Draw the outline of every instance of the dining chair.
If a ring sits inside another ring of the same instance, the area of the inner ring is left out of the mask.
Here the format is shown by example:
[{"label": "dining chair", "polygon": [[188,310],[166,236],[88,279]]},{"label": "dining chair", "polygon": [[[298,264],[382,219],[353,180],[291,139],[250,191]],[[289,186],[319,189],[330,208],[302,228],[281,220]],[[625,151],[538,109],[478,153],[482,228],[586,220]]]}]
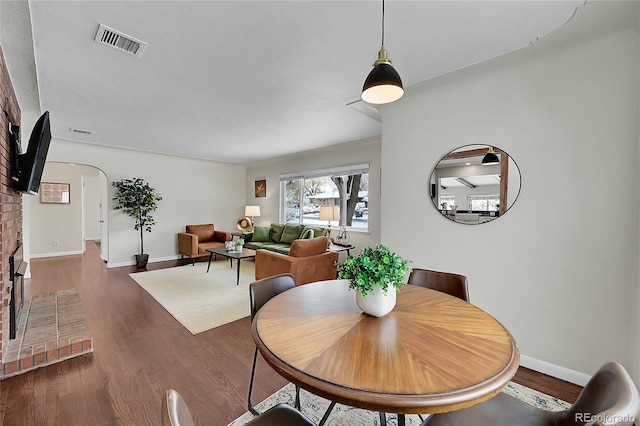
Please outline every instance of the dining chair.
[{"label": "dining chair", "polygon": [[[316,426],[311,420],[298,410],[287,404],[283,403],[279,403],[264,412],[245,424],[255,426]],[[188,406],[180,394],[172,388],[165,392],[162,405],[162,426],[195,426],[192,414]]]},{"label": "dining chair", "polygon": [[563,411],[555,412],[537,408],[502,392],[487,401],[469,408],[442,414],[435,414],[422,423],[422,426],[447,426],[473,424],[484,424],[496,426],[505,425],[534,426],[603,424],[612,425],[637,425],[640,420],[640,391],[622,365],[614,362],[607,362],[594,374],[571,407]]},{"label": "dining chair", "polygon": [[[272,298],[285,291],[296,287],[296,282],[294,276],[289,273],[285,273],[261,279],[254,282],[249,285],[251,316],[251,322],[261,307]],[[258,352],[257,346],[254,351],[253,361],[250,379],[247,402],[249,411],[255,415],[260,415],[259,411],[253,406],[251,399]],[[299,388],[296,384],[296,390],[295,407],[300,408],[299,393]]]},{"label": "dining chair", "polygon": [[173,389],[166,390],[162,402],[162,426],[194,426],[193,417],[187,405],[181,395]]},{"label": "dining chair", "polygon": [[301,412],[290,405],[285,403],[278,403],[244,425],[249,426],[316,426],[313,422]]},{"label": "dining chair", "polygon": [[463,275],[452,273],[416,268],[413,268],[410,274],[407,284],[419,286],[443,292],[459,298],[465,301],[469,302],[469,297],[467,281],[467,277]]}]

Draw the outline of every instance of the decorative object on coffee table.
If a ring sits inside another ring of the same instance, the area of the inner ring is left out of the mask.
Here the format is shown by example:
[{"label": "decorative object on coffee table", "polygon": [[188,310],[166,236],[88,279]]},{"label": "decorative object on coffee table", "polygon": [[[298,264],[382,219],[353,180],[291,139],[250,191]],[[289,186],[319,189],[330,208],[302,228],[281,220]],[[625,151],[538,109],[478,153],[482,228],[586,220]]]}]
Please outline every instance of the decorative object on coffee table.
[{"label": "decorative object on coffee table", "polygon": [[120,210],[129,216],[134,219],[134,229],[140,231],[140,253],[136,255],[136,264],[138,268],[142,269],[146,268],[149,255],[144,253],[143,237],[145,231],[150,232],[155,222],[153,214],[162,198],[159,193],[141,178],[134,178],[132,179],[121,179],[120,181],[112,182],[115,192],[113,199],[115,201],[114,210]]},{"label": "decorative object on coffee table", "polygon": [[349,256],[345,262],[341,265],[338,271],[338,278],[349,280],[349,289],[356,290],[356,300],[358,307],[367,314],[378,317],[382,317],[391,311],[395,307],[396,292],[400,287],[406,284],[405,275],[408,269],[408,261],[399,256],[389,248],[383,245],[377,245],[373,248],[367,247],[356,257]]},{"label": "decorative object on coffee table", "polygon": [[241,252],[242,252],[245,241],[243,238],[239,238],[234,242],[236,250],[236,251]]}]

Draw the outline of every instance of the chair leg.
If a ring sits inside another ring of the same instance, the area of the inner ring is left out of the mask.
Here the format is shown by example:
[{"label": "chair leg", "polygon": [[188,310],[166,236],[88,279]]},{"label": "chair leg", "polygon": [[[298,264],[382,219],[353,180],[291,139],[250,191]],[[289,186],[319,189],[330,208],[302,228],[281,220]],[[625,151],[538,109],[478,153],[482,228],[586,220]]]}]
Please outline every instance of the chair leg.
[{"label": "chair leg", "polygon": [[326,411],[318,425],[319,426],[324,426],[324,425],[326,422],[336,403],[337,402],[332,401]]},{"label": "chair leg", "polygon": [[380,422],[381,426],[385,426],[387,425],[386,420],[386,414],[383,412],[379,412]]},{"label": "chair leg", "polygon": [[301,408],[300,401],[300,387],[297,385],[295,385],[295,389],[296,393],[294,403],[294,407],[298,410],[302,409]]},{"label": "chair leg", "polygon": [[253,406],[253,405],[251,401],[252,390],[254,379],[258,352],[258,348],[256,346],[253,359],[253,363],[252,367],[249,387],[248,394],[248,400],[247,398],[248,405],[248,409],[252,414],[256,416],[260,414]]}]

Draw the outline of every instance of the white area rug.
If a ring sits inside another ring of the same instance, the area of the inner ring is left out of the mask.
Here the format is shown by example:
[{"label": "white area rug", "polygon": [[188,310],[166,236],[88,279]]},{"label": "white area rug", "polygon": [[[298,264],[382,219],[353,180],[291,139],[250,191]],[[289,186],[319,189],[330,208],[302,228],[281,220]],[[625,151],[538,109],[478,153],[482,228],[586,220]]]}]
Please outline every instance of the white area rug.
[{"label": "white area rug", "polygon": [[[325,425],[330,426],[380,426],[379,414],[367,410],[336,404]],[[530,404],[547,410],[558,411],[570,407],[566,402],[518,384],[511,381],[503,391]],[[325,399],[301,389],[301,411],[317,424],[322,418],[330,402]],[[280,402],[294,405],[295,389],[292,383],[284,387],[257,405],[256,408],[261,412]],[[251,413],[247,412],[227,426],[242,426],[254,417]],[[418,426],[421,422],[418,415],[405,415],[406,426]],[[397,426],[397,416],[392,414],[387,414],[387,426]]]},{"label": "white area rug", "polygon": [[249,284],[255,280],[254,265],[253,260],[242,260],[239,286],[236,284],[237,264],[235,259],[231,269],[229,260],[211,261],[211,268],[207,274],[207,262],[197,262],[195,266],[189,265],[153,271],[135,273],[128,275],[143,288],[179,322],[194,335],[250,315]]}]

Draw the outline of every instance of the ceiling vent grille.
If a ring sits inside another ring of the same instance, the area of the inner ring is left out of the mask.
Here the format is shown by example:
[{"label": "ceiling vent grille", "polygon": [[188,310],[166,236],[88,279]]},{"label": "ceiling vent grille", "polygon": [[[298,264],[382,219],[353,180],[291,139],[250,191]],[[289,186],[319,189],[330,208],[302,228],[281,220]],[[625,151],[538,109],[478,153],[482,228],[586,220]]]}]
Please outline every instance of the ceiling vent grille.
[{"label": "ceiling vent grille", "polygon": [[107,45],[136,56],[140,56],[147,45],[147,43],[137,40],[132,37],[103,25],[100,24],[96,35],[94,39],[98,43]]}]

